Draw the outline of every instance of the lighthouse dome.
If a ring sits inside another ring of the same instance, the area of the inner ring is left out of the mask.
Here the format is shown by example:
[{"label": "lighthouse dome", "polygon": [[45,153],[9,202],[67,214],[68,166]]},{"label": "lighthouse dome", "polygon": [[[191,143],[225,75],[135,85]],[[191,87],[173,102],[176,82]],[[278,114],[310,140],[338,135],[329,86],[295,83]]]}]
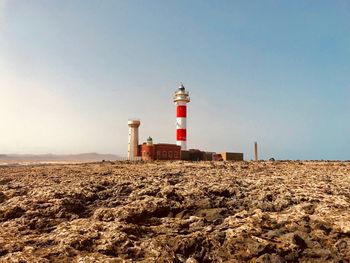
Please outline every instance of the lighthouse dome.
[{"label": "lighthouse dome", "polygon": [[153,139],[149,136],[147,139],[147,145],[153,145]]}]

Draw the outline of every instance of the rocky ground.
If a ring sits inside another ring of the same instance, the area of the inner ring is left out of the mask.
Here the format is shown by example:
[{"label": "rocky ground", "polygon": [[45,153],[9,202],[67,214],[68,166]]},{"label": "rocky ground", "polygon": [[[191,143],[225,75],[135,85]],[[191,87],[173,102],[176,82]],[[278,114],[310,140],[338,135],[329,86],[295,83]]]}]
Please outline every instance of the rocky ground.
[{"label": "rocky ground", "polygon": [[202,262],[350,262],[350,162],[194,162],[113,163],[106,162],[94,164],[25,166],[21,167],[0,167],[0,262],[185,262],[189,263]]}]

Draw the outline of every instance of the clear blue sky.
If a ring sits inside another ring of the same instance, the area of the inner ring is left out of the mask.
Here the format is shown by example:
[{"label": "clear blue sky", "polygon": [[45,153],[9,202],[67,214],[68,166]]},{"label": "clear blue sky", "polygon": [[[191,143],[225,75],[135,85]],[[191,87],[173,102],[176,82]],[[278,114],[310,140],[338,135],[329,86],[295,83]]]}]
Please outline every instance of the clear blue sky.
[{"label": "clear blue sky", "polygon": [[188,147],[218,151],[243,151],[246,159],[252,158],[253,141],[258,141],[262,158],[295,159],[350,159],[350,1],[323,1],[198,1],[84,0],[0,0],[0,153],[67,153],[90,152],[112,153],[125,155],[127,150],[127,119],[134,116],[141,119],[140,135],[142,140],[151,135],[156,142],[175,143],[175,108],[172,97],[180,82],[184,83],[192,98],[188,111]]}]

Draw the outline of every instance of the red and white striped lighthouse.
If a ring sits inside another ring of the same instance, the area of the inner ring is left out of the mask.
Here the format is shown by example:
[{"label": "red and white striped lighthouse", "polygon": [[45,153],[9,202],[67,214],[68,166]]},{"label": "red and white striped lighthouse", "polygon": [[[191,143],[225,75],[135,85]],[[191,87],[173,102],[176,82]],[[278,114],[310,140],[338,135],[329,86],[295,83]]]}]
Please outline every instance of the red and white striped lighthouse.
[{"label": "red and white striped lighthouse", "polygon": [[186,142],[187,140],[186,126],[187,110],[186,104],[191,101],[190,100],[189,94],[185,89],[185,88],[182,84],[179,88],[175,93],[174,100],[176,107],[176,137],[177,145],[181,146],[181,150],[186,150],[187,148]]}]

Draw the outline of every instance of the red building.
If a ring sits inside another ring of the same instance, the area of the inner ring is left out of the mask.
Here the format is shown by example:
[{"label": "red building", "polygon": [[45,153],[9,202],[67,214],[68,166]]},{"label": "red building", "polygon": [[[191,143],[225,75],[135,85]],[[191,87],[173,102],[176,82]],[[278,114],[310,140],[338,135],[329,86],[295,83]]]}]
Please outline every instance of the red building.
[{"label": "red building", "polygon": [[152,138],[150,136],[147,140],[147,143],[143,143],[142,145],[139,145],[139,156],[141,156],[142,160],[146,161],[159,160],[180,160],[181,158],[181,146],[180,146],[173,144],[153,144]]}]

